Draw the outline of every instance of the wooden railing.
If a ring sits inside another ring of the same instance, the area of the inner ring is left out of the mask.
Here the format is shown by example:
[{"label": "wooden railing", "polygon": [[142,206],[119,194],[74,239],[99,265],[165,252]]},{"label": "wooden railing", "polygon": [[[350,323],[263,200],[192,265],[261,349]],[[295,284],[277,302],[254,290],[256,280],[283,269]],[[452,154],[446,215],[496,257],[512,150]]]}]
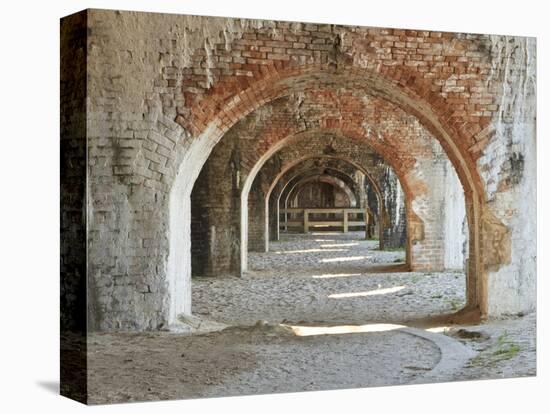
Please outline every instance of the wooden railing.
[{"label": "wooden railing", "polygon": [[[287,231],[291,228],[300,230],[306,234],[311,228],[322,227],[332,227],[341,228],[344,233],[348,232],[349,227],[360,227],[365,229],[368,224],[369,210],[364,208],[289,208],[280,210],[280,213],[283,214],[283,220],[280,220],[280,229]],[[318,216],[323,216],[326,218],[319,221]],[[356,216],[350,219],[350,215]],[[309,215],[317,216],[313,218]],[[358,216],[362,216],[359,221]],[[327,217],[329,214],[332,217]]]}]

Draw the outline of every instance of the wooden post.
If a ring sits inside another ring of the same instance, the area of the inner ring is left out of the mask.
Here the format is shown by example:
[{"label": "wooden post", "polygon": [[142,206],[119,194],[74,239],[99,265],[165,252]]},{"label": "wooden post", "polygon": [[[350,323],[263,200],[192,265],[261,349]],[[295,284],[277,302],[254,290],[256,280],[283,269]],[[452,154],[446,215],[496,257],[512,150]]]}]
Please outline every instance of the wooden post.
[{"label": "wooden post", "polygon": [[309,211],[308,209],[304,209],[303,217],[304,225],[304,233],[308,233],[309,229]]},{"label": "wooden post", "polygon": [[345,209],[343,209],[343,232],[346,233],[348,232],[348,211]]}]

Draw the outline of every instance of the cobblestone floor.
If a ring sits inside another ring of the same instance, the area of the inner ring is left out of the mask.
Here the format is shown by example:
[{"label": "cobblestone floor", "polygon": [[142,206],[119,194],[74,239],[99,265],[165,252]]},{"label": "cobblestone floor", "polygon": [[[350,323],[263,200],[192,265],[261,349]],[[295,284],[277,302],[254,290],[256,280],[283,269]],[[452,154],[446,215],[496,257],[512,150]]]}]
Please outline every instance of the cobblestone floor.
[{"label": "cobblestone floor", "polygon": [[[193,313],[222,322],[232,324],[251,324],[260,319],[276,322],[284,321],[315,323],[334,323],[401,322],[454,311],[462,307],[465,302],[465,275],[459,272],[435,272],[427,273],[405,272],[387,272],[389,266],[398,269],[404,260],[404,251],[378,251],[378,241],[362,240],[363,233],[315,234],[309,235],[283,235],[281,242],[272,242],[270,253],[249,253],[249,270],[243,277],[211,278],[197,278],[193,280]],[[384,272],[376,269],[386,268]]]},{"label": "cobblestone floor", "polygon": [[[408,331],[398,326],[413,325],[415,320],[456,310],[464,305],[465,277],[461,272],[410,273],[397,271],[404,257],[404,251],[378,251],[377,242],[361,240],[361,233],[284,236],[280,242],[272,243],[270,253],[250,253],[249,270],[243,277],[193,278],[193,311],[196,320],[204,321],[199,331],[191,334],[177,334],[165,332],[137,333],[97,333],[90,335],[88,349],[90,403],[101,403],[335,389],[425,382],[512,377],[534,375],[536,371],[535,315],[488,321],[476,326],[430,327],[432,337]],[[210,321],[220,322],[231,327],[213,332],[200,331],[203,326],[218,327]],[[451,359],[462,353],[461,365],[445,368],[442,361]],[[362,325],[358,331],[348,325]]]}]

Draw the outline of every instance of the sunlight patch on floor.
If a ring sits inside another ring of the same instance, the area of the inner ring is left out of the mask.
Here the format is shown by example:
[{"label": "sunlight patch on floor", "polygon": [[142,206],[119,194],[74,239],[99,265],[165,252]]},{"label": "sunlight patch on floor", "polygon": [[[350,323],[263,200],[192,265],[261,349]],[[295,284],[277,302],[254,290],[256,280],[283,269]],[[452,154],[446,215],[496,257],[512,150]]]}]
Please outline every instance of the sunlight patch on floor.
[{"label": "sunlight patch on floor", "polygon": [[328,274],[314,275],[310,276],[314,279],[328,279],[332,278],[345,277],[359,276],[362,274],[360,273],[338,273],[336,274]]},{"label": "sunlight patch on floor", "polygon": [[356,242],[354,243],[350,243],[332,244],[324,244],[319,247],[326,248],[343,247],[347,247],[356,246],[360,244]]},{"label": "sunlight patch on floor", "polygon": [[392,293],[397,292],[405,288],[405,286],[395,286],[395,287],[379,289],[369,291],[359,292],[342,293],[329,295],[328,297],[334,299],[341,298],[364,297],[368,296],[383,295]]},{"label": "sunlight patch on floor", "polygon": [[426,331],[436,333],[443,333],[449,330],[449,327],[447,326],[440,326],[438,327],[434,327],[425,329]]},{"label": "sunlight patch on floor", "polygon": [[298,250],[277,251],[274,253],[279,254],[289,254],[308,253],[329,252],[344,252],[349,250],[347,249],[321,249],[316,248],[312,249]]},{"label": "sunlight patch on floor", "polygon": [[364,325],[352,325],[330,326],[299,326],[283,325],[281,326],[289,327],[293,330],[294,334],[298,336],[330,335],[340,334],[363,333],[389,331],[404,328],[406,327],[402,325],[392,324],[368,324]]},{"label": "sunlight patch on floor", "polygon": [[352,257],[342,257],[332,258],[322,259],[321,258],[320,263],[324,263],[341,262],[354,261],[370,259],[372,257],[370,256],[354,256]]}]

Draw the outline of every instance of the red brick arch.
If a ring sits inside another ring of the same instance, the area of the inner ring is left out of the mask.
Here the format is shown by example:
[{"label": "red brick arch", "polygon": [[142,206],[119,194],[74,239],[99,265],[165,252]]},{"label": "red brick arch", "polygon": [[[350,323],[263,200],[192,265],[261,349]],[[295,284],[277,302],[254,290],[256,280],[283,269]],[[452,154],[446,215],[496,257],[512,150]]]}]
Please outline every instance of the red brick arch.
[{"label": "red brick arch", "polygon": [[[285,177],[287,173],[297,166],[311,159],[323,158],[326,159],[336,159],[347,163],[351,165],[357,170],[362,172],[372,186],[377,198],[379,209],[379,230],[380,240],[383,240],[384,222],[385,208],[381,190],[377,182],[366,168],[349,159],[338,156],[324,155],[322,156],[316,155],[307,156],[297,159],[285,166],[273,180],[266,195],[265,202],[266,212],[269,208],[269,199],[278,182]],[[407,259],[407,263],[410,263],[411,255],[410,242],[408,242],[406,247]],[[277,195],[277,200],[276,205],[278,206],[280,202],[280,198],[284,191],[284,187]],[[406,203],[407,216],[409,216],[412,211],[410,203]],[[408,222],[414,222],[414,218],[410,216]],[[406,193],[406,200],[410,200],[410,196]],[[268,224],[266,224],[266,231],[268,231]],[[291,181],[289,180],[285,185],[285,187]],[[408,231],[409,235],[412,232]]]},{"label": "red brick arch", "polygon": [[[475,135],[485,126],[483,119],[476,123],[460,121],[453,117],[455,109],[440,96],[431,90],[430,83],[401,67],[397,68],[382,66],[376,72],[354,67],[335,70],[326,65],[305,65],[300,67],[270,68],[262,78],[251,81],[239,92],[215,95],[221,84],[215,87],[209,99],[200,100],[191,110],[191,117],[177,116],[176,121],[195,136],[192,145],[203,151],[213,147],[233,125],[245,116],[266,103],[286,95],[322,85],[326,88],[346,88],[363,91],[367,95],[379,97],[395,105],[416,118],[440,143],[454,166],[464,189],[470,233],[470,256],[467,280],[467,298],[468,308],[486,310],[487,300],[481,245],[482,232],[480,220],[482,210],[486,197],[473,155],[469,150],[475,143]],[[348,136],[360,138],[356,126],[343,119],[327,122],[327,129],[341,130]],[[196,177],[203,165],[199,163],[197,172],[193,171],[190,175]],[[193,157],[193,151],[188,151],[188,157]],[[182,196],[188,198],[192,184],[188,193]],[[378,152],[382,153],[380,148],[373,148]]]},{"label": "red brick arch", "polygon": [[314,171],[308,170],[300,170],[287,180],[283,185],[285,188],[292,181],[298,180],[297,181],[301,182],[302,180],[319,178],[320,180],[325,179],[322,177],[332,177],[341,181],[342,181],[352,194],[355,205],[360,197],[357,191],[354,191],[357,184],[354,180],[352,176],[347,173],[340,168],[335,168],[331,167],[329,168],[323,168],[323,171],[315,170]]},{"label": "red brick arch", "polygon": [[[253,182],[256,176],[262,167],[274,154],[282,149],[291,145],[297,141],[308,137],[314,135],[327,132],[338,138],[354,139],[360,145],[365,145],[371,147],[367,143],[363,134],[359,129],[353,127],[350,131],[339,129],[330,129],[325,127],[321,129],[312,129],[305,131],[291,132],[290,135],[284,135],[289,131],[285,130],[277,130],[271,141],[271,146],[266,149],[263,153],[258,154],[254,164],[244,182],[241,192],[241,270],[247,269],[248,208],[248,195]],[[414,197],[414,193],[410,189],[410,180],[405,179],[405,170],[403,169],[407,164],[407,162],[397,162],[395,157],[388,153],[388,148],[383,146],[379,146],[378,152],[384,160],[396,173],[408,201],[407,210],[413,212],[410,203]],[[376,181],[367,170],[357,164],[353,164],[356,168],[364,173],[367,179],[372,185],[377,196],[378,201],[381,208],[381,217],[384,217],[385,211],[381,191]],[[282,177],[282,173],[277,176],[268,189],[265,201],[266,209],[268,209],[269,197],[278,180]],[[410,219],[411,223],[421,224],[418,218],[411,215]],[[299,158],[296,162],[303,162],[304,158]],[[266,235],[268,231],[268,223],[266,223]],[[377,152],[376,145],[373,150]],[[381,233],[384,228],[380,228]],[[344,158],[332,157],[338,159]],[[331,158],[327,156],[324,158]]]},{"label": "red brick arch", "polygon": [[358,199],[346,182],[337,177],[333,176],[329,174],[315,174],[300,179],[294,186],[289,195],[294,194],[297,196],[303,190],[304,186],[309,185],[312,181],[316,181],[328,184],[343,191],[346,195],[350,207],[355,207]]},{"label": "red brick arch", "polygon": [[[313,156],[304,159],[298,163],[288,168],[284,174],[280,176],[279,180],[273,182],[268,194],[266,196],[266,217],[270,218],[269,211],[269,201],[278,182],[283,182],[282,186],[278,192],[276,198],[276,210],[275,215],[277,218],[277,233],[275,239],[279,239],[278,229],[279,209],[280,200],[290,184],[304,177],[316,176],[320,174],[319,171],[309,175],[307,173],[311,171],[308,167],[296,168],[301,166],[307,161],[320,159],[317,157]],[[383,201],[376,182],[371,181],[372,179],[365,175],[372,187],[375,193],[379,207],[379,212],[377,220],[379,224],[379,230],[380,236],[379,240],[381,249],[383,248],[383,221],[384,210]],[[330,167],[328,173],[332,174],[336,172],[345,177],[352,182],[355,179],[342,169],[337,167]],[[356,171],[361,171],[353,163],[343,159],[337,159],[348,164]],[[287,206],[287,201],[290,195],[290,190],[285,198],[284,205]],[[270,226],[266,222],[266,231],[269,232]],[[266,242],[271,239],[268,236],[266,238]],[[328,170],[324,166],[322,170]],[[284,176],[291,174],[289,178]],[[359,194],[355,196],[358,198]]]},{"label": "red brick arch", "polygon": [[[214,129],[218,139],[232,126],[245,116],[266,103],[293,93],[325,85],[327,89],[345,88],[364,91],[368,95],[378,96],[399,107],[419,120],[421,124],[437,138],[447,153],[467,191],[465,180],[481,194],[483,194],[481,180],[475,168],[474,152],[469,151],[476,142],[475,136],[489,123],[488,117],[481,117],[476,121],[467,122],[462,118],[455,116],[455,107],[447,102],[440,94],[432,91],[433,83],[422,77],[414,70],[402,67],[382,66],[373,71],[351,66],[336,70],[326,65],[303,65],[280,68],[268,66],[269,70],[262,76],[246,82],[247,87],[228,95],[223,82],[219,83],[191,108],[191,116],[176,116],[176,122],[196,136],[201,136],[205,131]],[[333,124],[326,127],[345,127],[346,120],[339,122],[332,120]],[[218,93],[219,89],[226,93]]]}]

